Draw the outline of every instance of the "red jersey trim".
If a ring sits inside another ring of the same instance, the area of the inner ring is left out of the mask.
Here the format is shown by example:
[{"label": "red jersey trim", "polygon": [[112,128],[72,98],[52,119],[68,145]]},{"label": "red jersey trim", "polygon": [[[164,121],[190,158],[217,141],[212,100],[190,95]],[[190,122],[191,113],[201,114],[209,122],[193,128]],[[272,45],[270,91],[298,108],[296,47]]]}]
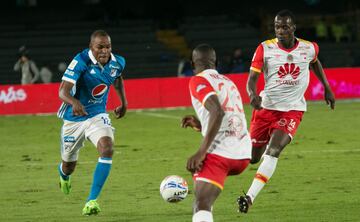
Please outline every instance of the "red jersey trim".
[{"label": "red jersey trim", "polygon": [[315,53],[313,60],[312,59],[311,63],[315,63],[317,60],[319,51],[319,47],[317,43],[313,42],[312,43],[314,47]]},{"label": "red jersey trim", "polygon": [[277,38],[276,39],[277,45],[280,49],[289,53],[290,52],[294,50],[298,47],[299,43],[299,41],[296,37],[295,40],[296,40],[295,45],[291,48],[288,49],[283,47],[279,42]]},{"label": "red jersey trim", "polygon": [[259,44],[253,56],[252,63],[251,61],[251,66],[250,70],[252,70],[256,72],[261,73],[262,68],[264,63],[264,49],[262,44]]},{"label": "red jersey trim", "polygon": [[201,76],[193,76],[190,81],[189,84],[190,92],[192,96],[198,100],[203,104],[205,103],[206,99],[210,97],[211,95],[216,94],[215,90],[214,89],[211,85],[209,81],[205,78]]},{"label": "red jersey trim", "polygon": [[254,67],[250,67],[250,70],[255,71],[255,72],[260,74],[261,73],[261,69],[256,68]]}]

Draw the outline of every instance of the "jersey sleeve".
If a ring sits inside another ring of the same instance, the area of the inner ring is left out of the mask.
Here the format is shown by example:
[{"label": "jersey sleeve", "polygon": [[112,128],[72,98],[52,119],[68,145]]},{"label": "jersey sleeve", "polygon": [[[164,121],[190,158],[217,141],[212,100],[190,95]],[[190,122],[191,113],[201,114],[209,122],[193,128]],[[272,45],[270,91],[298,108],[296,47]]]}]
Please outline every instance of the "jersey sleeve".
[{"label": "jersey sleeve", "polygon": [[63,81],[71,82],[71,83],[75,84],[76,82],[84,71],[86,70],[86,65],[84,61],[81,58],[80,54],[78,54],[71,62],[65,71],[62,78]]},{"label": "jersey sleeve", "polygon": [[311,63],[315,63],[317,60],[318,55],[319,51],[319,47],[317,43],[313,42],[312,43],[314,47],[315,52],[314,57],[311,61]]},{"label": "jersey sleeve", "polygon": [[215,91],[209,82],[205,78],[198,76],[193,76],[190,81],[189,84],[190,91],[191,95],[201,102],[203,104],[205,103],[206,99],[213,95],[217,93]]},{"label": "jersey sleeve", "polygon": [[120,56],[116,56],[117,63],[121,66],[120,67],[118,75],[117,74],[116,78],[120,77],[125,67],[126,62],[124,57]]},{"label": "jersey sleeve", "polygon": [[252,70],[258,73],[261,73],[263,67],[264,61],[264,51],[263,46],[261,43],[257,48],[254,54],[251,64],[250,70]]}]

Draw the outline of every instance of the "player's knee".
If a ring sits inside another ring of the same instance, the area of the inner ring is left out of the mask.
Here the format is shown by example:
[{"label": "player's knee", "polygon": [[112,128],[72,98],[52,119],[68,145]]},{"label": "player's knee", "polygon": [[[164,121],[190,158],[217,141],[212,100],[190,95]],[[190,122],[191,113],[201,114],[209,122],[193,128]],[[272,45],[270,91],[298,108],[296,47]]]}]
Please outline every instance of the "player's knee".
[{"label": "player's knee", "polygon": [[273,147],[269,147],[266,153],[268,155],[275,157],[279,157],[282,149],[279,147],[271,146]]},{"label": "player's knee", "polygon": [[202,210],[211,211],[211,205],[210,201],[209,201],[205,198],[200,198],[195,201],[194,207],[195,212]]},{"label": "player's knee", "polygon": [[105,148],[107,149],[103,149],[101,153],[102,158],[103,157],[107,157],[111,158],[113,154],[113,149],[111,148]]},{"label": "player's knee", "polygon": [[113,153],[113,143],[111,139],[112,138],[103,138],[99,140],[97,146],[98,144],[98,149],[102,157],[112,157]]}]

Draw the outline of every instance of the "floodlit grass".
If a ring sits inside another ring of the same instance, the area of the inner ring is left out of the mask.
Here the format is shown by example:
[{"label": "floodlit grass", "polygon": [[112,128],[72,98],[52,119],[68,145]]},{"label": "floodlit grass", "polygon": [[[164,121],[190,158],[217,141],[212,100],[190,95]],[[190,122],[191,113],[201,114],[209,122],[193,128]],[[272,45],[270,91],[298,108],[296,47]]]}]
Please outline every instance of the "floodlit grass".
[{"label": "floodlit grass", "polygon": [[[78,165],[72,177],[73,191],[68,197],[61,193],[58,184],[57,164],[60,160],[59,144],[61,121],[54,116],[30,116],[0,117],[0,221],[42,221],[46,222],[89,221],[142,221],[146,222],[191,221],[193,194],[191,193],[184,201],[177,204],[170,204],[163,201],[159,193],[160,182],[166,175],[177,174],[187,179],[191,190],[193,185],[190,174],[185,170],[186,159],[197,150],[202,136],[190,129],[180,129],[180,119],[185,114],[193,114],[192,109],[177,109],[139,112],[128,112],[125,118],[120,120],[113,119],[116,143],[112,170],[98,201],[102,209],[101,215],[90,217],[81,216],[81,212],[90,188],[94,168],[97,161],[97,151],[89,142],[81,151]],[[214,219],[219,222],[232,221],[358,221],[360,217],[359,209],[360,203],[360,171],[359,167],[360,153],[360,102],[338,102],[335,111],[331,111],[324,104],[310,103],[294,140],[281,155],[276,172],[257,198],[253,206],[247,215],[237,213],[236,198],[250,186],[258,165],[249,166],[242,175],[228,178],[223,192],[214,206]],[[246,105],[247,119],[250,120],[250,108]]]}]

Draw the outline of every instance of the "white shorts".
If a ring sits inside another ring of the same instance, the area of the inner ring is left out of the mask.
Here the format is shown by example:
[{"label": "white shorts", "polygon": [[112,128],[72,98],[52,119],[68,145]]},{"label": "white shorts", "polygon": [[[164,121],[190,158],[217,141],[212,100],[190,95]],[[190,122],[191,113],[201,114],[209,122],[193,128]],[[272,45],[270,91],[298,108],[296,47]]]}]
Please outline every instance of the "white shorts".
[{"label": "white shorts", "polygon": [[61,132],[61,156],[63,161],[70,162],[77,161],[80,148],[84,146],[85,139],[89,140],[92,143],[97,147],[97,144],[100,138],[105,136],[110,137],[114,142],[114,129],[111,125],[111,121],[108,114],[104,113],[105,114],[100,114],[81,122],[64,121]]}]

